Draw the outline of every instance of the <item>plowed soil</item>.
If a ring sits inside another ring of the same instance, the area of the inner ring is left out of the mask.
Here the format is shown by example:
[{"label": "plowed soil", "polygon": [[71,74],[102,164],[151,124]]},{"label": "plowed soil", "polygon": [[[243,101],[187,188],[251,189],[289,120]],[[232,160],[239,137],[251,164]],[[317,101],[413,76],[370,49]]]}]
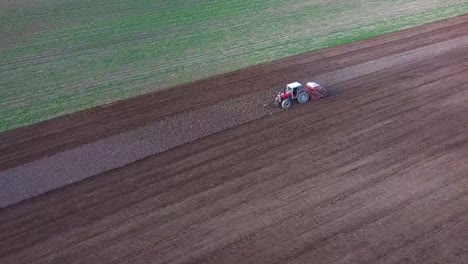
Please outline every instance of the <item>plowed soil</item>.
[{"label": "plowed soil", "polygon": [[[468,15],[443,21],[373,39],[267,64],[78,113],[5,133],[0,135],[0,179],[2,186],[0,217],[0,263],[468,263],[468,253]],[[273,92],[292,80],[306,81],[316,79],[327,85],[332,95],[322,100],[283,111],[268,104]]]}]

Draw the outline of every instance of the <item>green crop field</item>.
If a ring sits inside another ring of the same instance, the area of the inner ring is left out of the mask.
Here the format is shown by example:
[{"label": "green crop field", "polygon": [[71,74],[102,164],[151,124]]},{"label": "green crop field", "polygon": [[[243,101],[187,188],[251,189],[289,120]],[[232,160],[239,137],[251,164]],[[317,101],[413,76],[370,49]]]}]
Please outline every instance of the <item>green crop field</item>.
[{"label": "green crop field", "polygon": [[310,0],[229,0],[143,0],[139,1],[121,0],[40,0],[0,1],[0,131],[6,130],[113,101],[265,62],[289,56],[383,34],[389,32],[468,12],[468,1],[442,0]]}]

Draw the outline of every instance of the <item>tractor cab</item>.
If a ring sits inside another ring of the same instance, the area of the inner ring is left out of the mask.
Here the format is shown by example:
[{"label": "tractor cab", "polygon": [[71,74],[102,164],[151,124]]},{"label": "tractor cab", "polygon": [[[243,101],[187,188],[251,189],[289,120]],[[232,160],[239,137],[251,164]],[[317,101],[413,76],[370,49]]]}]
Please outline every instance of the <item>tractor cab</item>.
[{"label": "tractor cab", "polygon": [[302,84],[298,82],[294,82],[287,85],[284,91],[284,93],[290,93],[292,98],[294,99],[298,97],[297,96],[302,89]]}]

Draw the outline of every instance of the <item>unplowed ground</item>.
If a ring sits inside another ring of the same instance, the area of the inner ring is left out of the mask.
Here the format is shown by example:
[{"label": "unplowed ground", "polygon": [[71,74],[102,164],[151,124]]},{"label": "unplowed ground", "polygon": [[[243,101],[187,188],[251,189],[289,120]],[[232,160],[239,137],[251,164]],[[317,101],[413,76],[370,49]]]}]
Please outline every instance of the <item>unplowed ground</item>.
[{"label": "unplowed ground", "polygon": [[[218,77],[166,91],[69,116],[1,135],[2,156],[0,165],[4,172],[39,161],[50,162],[63,152],[79,149],[89,144],[174,118],[224,104],[228,108],[239,98],[252,98],[238,103],[247,107],[250,117],[225,130],[187,142],[137,161],[0,210],[0,262],[5,263],[378,263],[467,263],[468,257],[468,46],[462,42],[443,52],[428,51],[426,55],[387,68],[346,76],[372,61],[383,63],[378,58],[408,56],[409,51],[446,41],[464,39],[468,34],[468,15],[371,40],[302,56]],[[331,97],[286,111],[277,111],[262,104],[264,95],[273,87],[294,79],[306,80],[313,76],[330,76],[334,71],[345,76],[330,82]],[[216,131],[207,114],[206,120],[194,120],[190,126],[205,122]],[[251,119],[257,108],[262,115]],[[160,128],[160,135],[171,131]]]}]

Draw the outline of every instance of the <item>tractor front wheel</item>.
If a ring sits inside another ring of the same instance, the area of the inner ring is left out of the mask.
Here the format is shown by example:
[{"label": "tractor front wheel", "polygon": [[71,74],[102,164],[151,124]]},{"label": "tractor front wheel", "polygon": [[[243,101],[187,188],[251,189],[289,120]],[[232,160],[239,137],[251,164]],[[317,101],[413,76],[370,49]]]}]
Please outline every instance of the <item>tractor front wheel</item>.
[{"label": "tractor front wheel", "polygon": [[288,98],[286,98],[281,104],[284,109],[287,109],[291,107],[292,103],[292,101]]},{"label": "tractor front wheel", "polygon": [[307,102],[309,99],[309,95],[305,92],[303,92],[299,94],[297,98],[298,102],[302,104]]}]

